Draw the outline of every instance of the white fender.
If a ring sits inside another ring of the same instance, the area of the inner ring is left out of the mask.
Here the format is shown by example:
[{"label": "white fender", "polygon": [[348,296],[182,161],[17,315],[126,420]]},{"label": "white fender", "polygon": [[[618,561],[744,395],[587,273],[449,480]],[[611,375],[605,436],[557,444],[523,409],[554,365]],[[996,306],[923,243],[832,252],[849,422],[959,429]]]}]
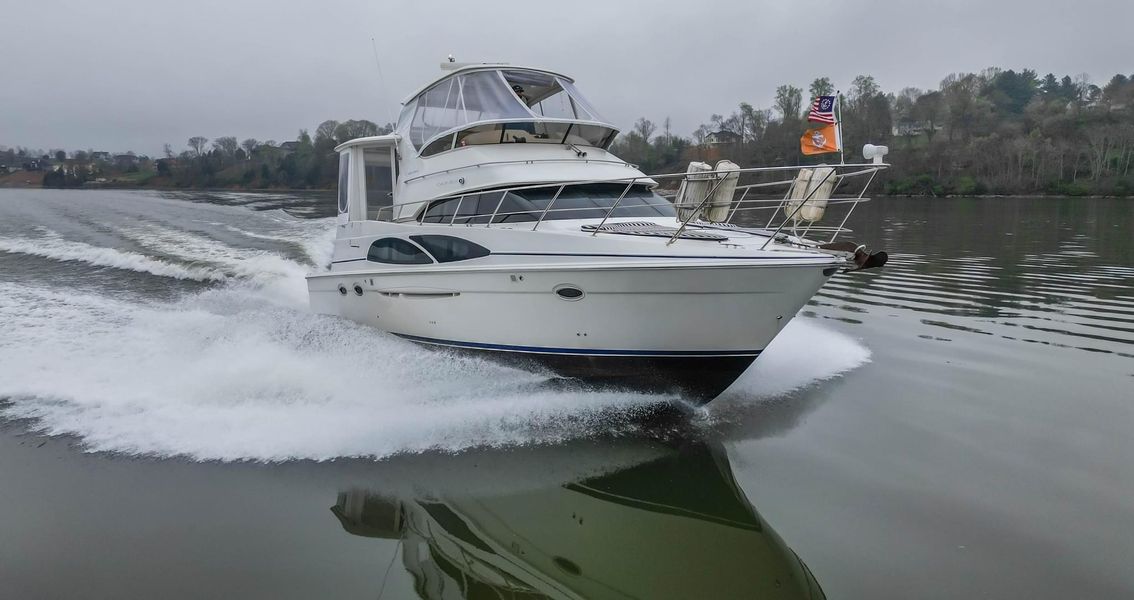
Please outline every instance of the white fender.
[{"label": "white fender", "polygon": [[721,160],[716,165],[717,177],[719,181],[707,206],[703,213],[705,220],[716,223],[727,221],[729,211],[739,178],[739,166],[731,161],[727,160]]},{"label": "white fender", "polygon": [[697,219],[697,208],[704,201],[712,187],[714,180],[713,173],[705,173],[713,170],[712,166],[703,162],[694,161],[689,163],[685,180],[682,185],[681,190],[675,203],[679,221],[692,220]]},{"label": "white fender", "polygon": [[[800,169],[789,195],[789,201],[785,207],[785,215],[797,221],[815,222],[821,219],[824,215],[827,204],[833,193],[837,180],[834,169],[830,167],[819,166],[815,168],[806,168]],[[804,197],[809,199],[804,203]]]}]

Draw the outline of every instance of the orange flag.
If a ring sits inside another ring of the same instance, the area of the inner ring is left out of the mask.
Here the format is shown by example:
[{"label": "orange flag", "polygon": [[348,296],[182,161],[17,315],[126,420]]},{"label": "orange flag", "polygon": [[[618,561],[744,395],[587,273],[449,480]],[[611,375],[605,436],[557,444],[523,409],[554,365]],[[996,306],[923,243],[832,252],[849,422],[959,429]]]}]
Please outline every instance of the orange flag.
[{"label": "orange flag", "polygon": [[811,129],[808,129],[800,139],[801,152],[805,155],[809,155],[838,152],[840,151],[838,144],[836,126],[837,125],[831,124]]}]

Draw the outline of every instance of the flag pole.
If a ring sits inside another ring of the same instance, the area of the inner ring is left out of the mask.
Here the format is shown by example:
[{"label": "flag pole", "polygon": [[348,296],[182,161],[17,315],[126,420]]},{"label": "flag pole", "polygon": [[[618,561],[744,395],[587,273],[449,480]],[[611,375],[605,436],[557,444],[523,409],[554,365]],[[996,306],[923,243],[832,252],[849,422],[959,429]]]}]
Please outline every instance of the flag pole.
[{"label": "flag pole", "polygon": [[837,131],[837,136],[840,155],[840,164],[845,164],[845,154],[843,146],[842,124],[841,107],[841,91],[836,91],[836,96],[835,100],[837,116],[836,115]]}]

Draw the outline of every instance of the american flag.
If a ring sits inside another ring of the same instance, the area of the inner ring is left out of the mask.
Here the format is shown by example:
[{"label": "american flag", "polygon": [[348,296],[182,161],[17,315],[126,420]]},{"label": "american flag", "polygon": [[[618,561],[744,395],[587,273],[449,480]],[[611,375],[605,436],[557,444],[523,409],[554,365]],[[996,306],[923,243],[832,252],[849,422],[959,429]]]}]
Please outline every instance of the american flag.
[{"label": "american flag", "polygon": [[808,116],[808,121],[833,124],[837,121],[834,112],[835,96],[820,96],[815,99],[812,104]]}]

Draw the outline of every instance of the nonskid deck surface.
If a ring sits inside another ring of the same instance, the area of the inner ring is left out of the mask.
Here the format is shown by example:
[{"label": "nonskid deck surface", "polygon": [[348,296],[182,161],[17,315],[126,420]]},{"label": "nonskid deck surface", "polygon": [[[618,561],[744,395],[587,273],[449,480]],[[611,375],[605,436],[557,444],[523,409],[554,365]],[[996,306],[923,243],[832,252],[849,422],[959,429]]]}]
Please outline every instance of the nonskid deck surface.
[{"label": "nonskid deck surface", "polygon": [[454,342],[394,334],[432,349],[467,354],[522,368],[551,371],[559,376],[572,379],[587,387],[651,393],[677,393],[692,403],[705,404],[722,394],[759,356],[760,350],[722,353],[712,352],[659,352],[628,354],[623,351],[566,351],[556,352],[551,349],[502,347]]}]

